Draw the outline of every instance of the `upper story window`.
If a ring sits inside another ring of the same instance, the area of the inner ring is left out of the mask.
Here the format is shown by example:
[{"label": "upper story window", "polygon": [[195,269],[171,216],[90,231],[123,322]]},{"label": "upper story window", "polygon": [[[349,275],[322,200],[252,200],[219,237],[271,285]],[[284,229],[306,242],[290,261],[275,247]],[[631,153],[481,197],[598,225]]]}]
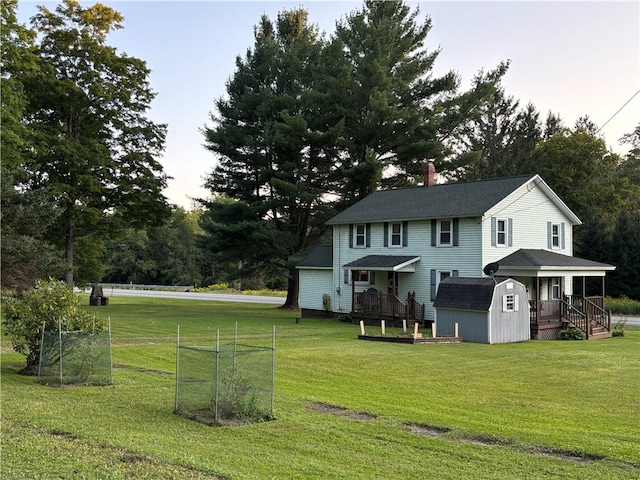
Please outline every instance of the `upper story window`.
[{"label": "upper story window", "polygon": [[501,246],[507,246],[507,220],[502,219],[498,219],[496,223],[496,245]]},{"label": "upper story window", "polygon": [[560,228],[560,224],[552,224],[551,238],[551,242],[552,248],[557,249],[559,249],[561,244],[560,242],[561,236]]},{"label": "upper story window", "polygon": [[565,223],[557,223],[547,222],[547,244],[548,249],[565,249]]},{"label": "upper story window", "polygon": [[501,218],[491,217],[491,246],[512,246],[512,218]]},{"label": "upper story window", "polygon": [[353,235],[354,235],[353,242],[354,247],[359,248],[364,248],[366,245],[366,224],[354,224]]},{"label": "upper story window", "polygon": [[452,227],[452,220],[440,220],[438,223],[438,246],[452,246],[452,240],[453,236]]},{"label": "upper story window", "polygon": [[402,238],[403,234],[402,223],[399,222],[395,223],[391,223],[389,227],[389,245],[392,247],[400,247],[403,245]]},{"label": "upper story window", "polygon": [[459,245],[459,237],[460,223],[458,218],[454,218],[452,219],[443,219],[439,220],[435,219],[431,219],[431,246],[438,247],[442,246],[447,247],[451,246],[455,247]]}]

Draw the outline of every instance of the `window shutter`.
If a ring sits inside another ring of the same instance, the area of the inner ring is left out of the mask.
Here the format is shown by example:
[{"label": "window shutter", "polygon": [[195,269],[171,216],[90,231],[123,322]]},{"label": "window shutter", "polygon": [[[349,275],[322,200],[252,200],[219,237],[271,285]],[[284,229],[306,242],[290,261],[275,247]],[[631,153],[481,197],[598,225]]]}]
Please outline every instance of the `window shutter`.
[{"label": "window shutter", "polygon": [[370,271],[369,274],[369,284],[371,285],[375,285],[375,271]]},{"label": "window shutter", "polygon": [[402,225],[403,231],[403,238],[402,242],[403,246],[408,246],[408,221],[404,221]]},{"label": "window shutter", "polygon": [[349,248],[353,248],[353,234],[354,226],[353,224],[349,224]]},{"label": "window shutter", "polygon": [[503,295],[502,298],[502,312],[506,312],[507,310],[507,295]]},{"label": "window shutter", "polygon": [[563,250],[565,249],[565,224],[563,221],[561,224],[561,234],[560,245]]},{"label": "window shutter", "polygon": [[351,272],[347,269],[345,269],[344,272],[344,284],[349,284],[349,272]]},{"label": "window shutter", "polygon": [[388,247],[388,234],[389,226],[388,222],[384,222],[383,229],[383,233],[384,237],[383,244],[384,247]]},{"label": "window shutter", "polygon": [[548,248],[549,250],[552,249],[552,224],[551,222],[547,222],[547,238]]},{"label": "window shutter", "polygon": [[436,271],[435,269],[431,269],[430,274],[430,300],[434,302],[436,295]]},{"label": "window shutter", "polygon": [[491,217],[491,246],[496,246],[497,242],[497,221],[496,217]]},{"label": "window shutter", "polygon": [[519,311],[519,296],[520,295],[516,294],[514,296],[514,311]]},{"label": "window shutter", "polygon": [[508,220],[508,228],[507,245],[512,247],[513,243],[512,233],[513,229],[513,220],[514,219],[510,218]]},{"label": "window shutter", "polygon": [[365,226],[365,232],[366,240],[365,238],[366,246],[366,247],[370,247],[371,245],[371,224],[369,223],[368,222]]},{"label": "window shutter", "polygon": [[437,220],[432,218],[431,223],[431,246],[436,246],[437,244]]},{"label": "window shutter", "polygon": [[453,241],[452,245],[454,246],[458,246],[459,244],[459,218],[454,218],[453,221]]}]

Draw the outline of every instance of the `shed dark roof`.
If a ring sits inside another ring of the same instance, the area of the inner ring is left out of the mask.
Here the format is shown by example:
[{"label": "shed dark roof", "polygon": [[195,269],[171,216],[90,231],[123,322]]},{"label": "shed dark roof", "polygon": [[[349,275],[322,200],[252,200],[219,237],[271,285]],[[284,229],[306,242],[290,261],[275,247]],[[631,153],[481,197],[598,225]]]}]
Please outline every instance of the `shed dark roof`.
[{"label": "shed dark roof", "polygon": [[507,278],[501,277],[490,278],[488,277],[475,278],[465,277],[446,277],[439,285],[437,295],[434,304],[434,308],[449,308],[482,311],[488,311],[491,305],[494,291],[496,283],[500,283]]},{"label": "shed dark roof", "polygon": [[333,249],[332,245],[321,244],[314,247],[304,256],[296,266],[298,268],[333,268]]},{"label": "shed dark roof", "polygon": [[409,256],[393,255],[369,255],[344,265],[345,268],[375,270],[394,270],[400,267],[412,264],[420,260],[420,256],[413,255]]},{"label": "shed dark roof", "polygon": [[467,217],[480,216],[517,189],[537,176],[535,174],[515,177],[469,182],[464,182],[379,191],[373,193],[329,220],[326,224],[336,224],[398,220],[425,219],[448,217]]},{"label": "shed dark roof", "polygon": [[500,267],[506,267],[526,269],[539,269],[542,267],[554,267],[599,270],[615,270],[614,266],[607,264],[571,256],[561,254],[547,250],[537,249],[520,249],[498,261]]}]

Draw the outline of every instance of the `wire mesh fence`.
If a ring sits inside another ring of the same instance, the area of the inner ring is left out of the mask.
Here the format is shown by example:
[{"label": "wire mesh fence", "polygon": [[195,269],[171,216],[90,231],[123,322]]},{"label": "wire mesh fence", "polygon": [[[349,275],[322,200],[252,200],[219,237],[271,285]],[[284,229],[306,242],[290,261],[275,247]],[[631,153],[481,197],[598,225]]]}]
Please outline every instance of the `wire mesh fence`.
[{"label": "wire mesh fence", "polygon": [[246,422],[271,419],[273,412],[275,344],[275,330],[273,331],[272,347],[255,346],[237,343],[237,333],[233,342],[220,344],[218,334],[215,346],[190,346],[180,345],[179,334],[178,338],[176,358],[176,384],[175,413],[206,423],[219,423],[229,421],[239,421]]},{"label": "wire mesh fence", "polygon": [[43,324],[38,373],[38,379],[39,383],[67,385],[105,385],[112,384],[112,371],[111,338],[110,329],[106,331],[46,331]]}]

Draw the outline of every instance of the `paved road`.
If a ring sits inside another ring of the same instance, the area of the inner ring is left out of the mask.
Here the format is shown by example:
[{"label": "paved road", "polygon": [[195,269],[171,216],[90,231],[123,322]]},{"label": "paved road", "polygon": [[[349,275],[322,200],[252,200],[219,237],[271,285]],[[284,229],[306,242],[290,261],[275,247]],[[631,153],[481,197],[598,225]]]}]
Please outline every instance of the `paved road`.
[{"label": "paved road", "polygon": [[[209,293],[189,292],[179,292],[148,290],[120,289],[108,287],[104,289],[105,296],[136,296],[145,297],[168,298],[191,299],[246,303],[259,303],[277,305],[282,305],[285,300],[283,297],[276,297],[238,294]],[[620,319],[627,318],[627,325],[640,326],[640,317],[620,316],[612,316],[612,324],[614,324]]]},{"label": "paved road", "polygon": [[208,293],[147,290],[123,289],[104,287],[104,295],[108,297],[117,296],[134,296],[145,297],[208,300],[245,303],[260,303],[278,305],[284,304],[285,298],[281,297],[276,297],[238,294]]}]

